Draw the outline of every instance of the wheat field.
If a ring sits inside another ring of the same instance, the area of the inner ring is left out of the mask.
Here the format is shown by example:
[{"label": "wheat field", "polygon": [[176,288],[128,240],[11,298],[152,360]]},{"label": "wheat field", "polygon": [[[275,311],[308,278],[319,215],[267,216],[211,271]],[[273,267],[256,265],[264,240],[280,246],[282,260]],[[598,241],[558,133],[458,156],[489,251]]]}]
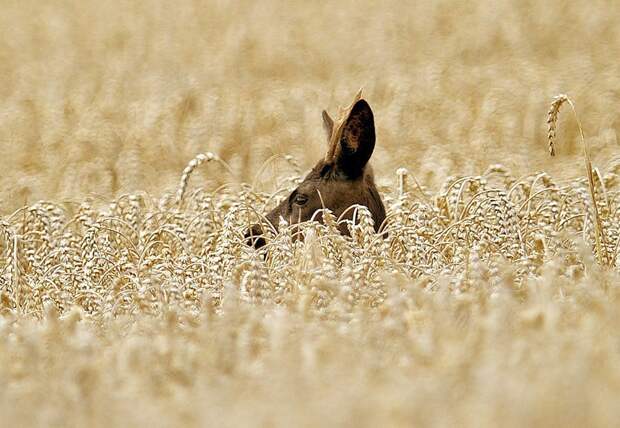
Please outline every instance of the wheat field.
[{"label": "wheat field", "polygon": [[[0,20],[0,409],[1,426],[82,427],[300,426],[387,427],[610,427],[620,419],[620,162],[617,137],[620,118],[620,4],[612,1],[481,1],[353,2],[148,1],[4,0]],[[361,86],[376,116],[377,145],[371,162],[387,212],[386,239],[375,234],[369,211],[358,207],[347,238],[338,233],[338,219],[326,212],[323,223],[303,223],[303,240],[285,223],[259,252],[245,244],[244,231],[291,191],[326,150],[320,113],[347,104]]]}]

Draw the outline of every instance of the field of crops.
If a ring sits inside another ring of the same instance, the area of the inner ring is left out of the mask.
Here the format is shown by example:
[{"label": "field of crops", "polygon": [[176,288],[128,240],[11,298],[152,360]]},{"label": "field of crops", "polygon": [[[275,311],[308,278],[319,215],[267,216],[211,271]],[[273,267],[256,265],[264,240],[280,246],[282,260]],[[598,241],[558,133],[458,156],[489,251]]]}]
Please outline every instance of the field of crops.
[{"label": "field of crops", "polygon": [[[271,426],[608,427],[620,420],[620,161],[617,136],[620,125],[620,4],[612,1],[514,0],[383,2],[220,1],[130,2],[7,0],[0,8],[0,426],[78,427]],[[325,213],[323,223],[307,222],[300,229],[283,223],[259,251],[245,244],[244,232],[291,191],[326,150],[320,112],[348,104],[360,87],[374,112],[378,140],[371,162],[387,212],[386,237],[375,234],[370,211],[358,206],[354,222]],[[550,126],[556,157],[549,157]],[[346,222],[350,236],[339,234],[340,223]]]}]

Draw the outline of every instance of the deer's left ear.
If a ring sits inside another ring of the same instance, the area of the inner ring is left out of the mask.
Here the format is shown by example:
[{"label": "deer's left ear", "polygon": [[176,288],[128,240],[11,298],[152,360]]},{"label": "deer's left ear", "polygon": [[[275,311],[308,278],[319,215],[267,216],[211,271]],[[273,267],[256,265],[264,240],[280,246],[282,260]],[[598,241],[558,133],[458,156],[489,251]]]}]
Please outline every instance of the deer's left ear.
[{"label": "deer's left ear", "polygon": [[368,103],[363,99],[356,102],[352,108],[348,117],[345,122],[340,138],[336,161],[337,168],[345,173],[350,178],[356,178],[361,175],[374,150],[376,135],[375,137],[374,119],[372,111]]}]

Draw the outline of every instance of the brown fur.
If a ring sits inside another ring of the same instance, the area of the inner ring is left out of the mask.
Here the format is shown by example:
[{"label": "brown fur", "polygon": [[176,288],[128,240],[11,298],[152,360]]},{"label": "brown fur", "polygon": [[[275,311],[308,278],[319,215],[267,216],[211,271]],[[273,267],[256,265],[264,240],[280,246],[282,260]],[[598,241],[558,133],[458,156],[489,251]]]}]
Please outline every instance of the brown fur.
[{"label": "brown fur", "polygon": [[[338,219],[351,205],[365,205],[372,215],[375,225],[375,231],[378,231],[385,218],[385,209],[375,185],[372,168],[367,164],[374,150],[375,140],[374,120],[372,111],[367,102],[359,98],[359,93],[353,105],[345,111],[345,115],[336,123],[324,111],[323,118],[330,145],[326,159],[320,160],[297,188],[265,217],[276,230],[281,216],[291,225],[311,219],[317,210],[328,207]],[[265,244],[261,226],[255,225],[247,234],[251,244],[258,248]],[[348,234],[347,226],[341,224],[340,231],[344,234]],[[351,219],[354,211],[349,210],[344,217]],[[334,132],[340,133],[340,139],[334,140]],[[315,217],[319,222],[323,219],[320,214]]]}]

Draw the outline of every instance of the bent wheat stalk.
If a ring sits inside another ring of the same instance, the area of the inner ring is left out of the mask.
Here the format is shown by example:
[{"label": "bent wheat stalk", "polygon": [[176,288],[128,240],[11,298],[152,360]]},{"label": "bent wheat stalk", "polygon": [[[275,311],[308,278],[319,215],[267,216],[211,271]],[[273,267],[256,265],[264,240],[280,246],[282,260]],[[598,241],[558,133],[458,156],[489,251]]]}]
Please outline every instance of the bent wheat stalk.
[{"label": "bent wheat stalk", "polygon": [[572,109],[573,115],[577,123],[583,148],[584,158],[589,187],[590,194],[592,202],[595,221],[595,240],[597,257],[600,264],[606,264],[608,259],[605,250],[603,229],[596,200],[595,193],[593,170],[589,150],[588,144],[586,143],[581,123],[579,119],[573,101],[565,94],[560,94],[554,98],[549,109],[547,122],[548,126],[548,138],[549,152],[551,156],[555,156],[555,147],[554,142],[556,134],[558,116],[561,107],[564,103],[568,103]]},{"label": "bent wheat stalk", "polygon": [[182,203],[191,175],[196,168],[205,162],[215,161],[223,165],[228,172],[233,176],[233,172],[229,165],[216,155],[210,152],[198,154],[194,159],[191,160],[183,171],[182,175],[175,197],[175,203],[180,207]]}]

